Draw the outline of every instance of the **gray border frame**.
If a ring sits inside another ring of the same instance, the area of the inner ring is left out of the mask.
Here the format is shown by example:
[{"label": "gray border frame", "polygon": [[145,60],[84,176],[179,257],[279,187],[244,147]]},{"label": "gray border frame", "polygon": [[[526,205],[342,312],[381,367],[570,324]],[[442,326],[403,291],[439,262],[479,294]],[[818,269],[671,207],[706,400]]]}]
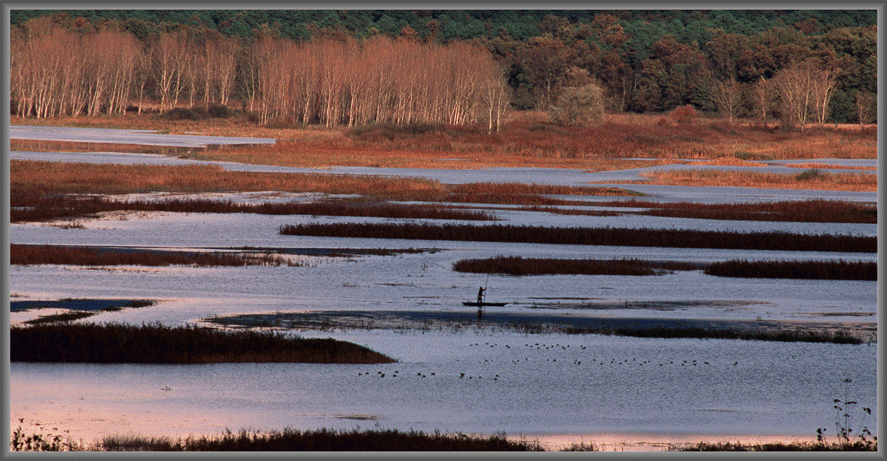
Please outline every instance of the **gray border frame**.
[{"label": "gray border frame", "polygon": [[[3,308],[0,312],[0,387],[2,391],[0,422],[0,459],[293,459],[606,459],[799,459],[835,459],[836,453],[756,453],[749,455],[722,452],[718,453],[555,453],[533,454],[511,453],[313,453],[305,452],[240,454],[236,453],[150,453],[14,453],[9,450],[10,385],[9,330],[10,297],[9,276],[9,226],[10,220],[9,157],[9,126],[10,100],[3,96],[0,117],[2,122],[0,184],[2,188],[0,195],[0,245],[4,250],[0,255],[0,294]],[[599,0],[531,4],[503,1],[457,3],[452,1],[388,2],[309,1],[296,3],[271,1],[253,3],[229,1],[214,3],[164,1],[151,3],[142,1],[136,2],[94,1],[81,2],[27,1],[11,0],[0,3],[3,60],[0,64],[3,95],[10,94],[9,56],[10,44],[10,9],[231,9],[244,4],[243,9],[410,9],[419,4],[424,9],[609,9],[617,10],[650,9],[877,9],[878,51],[879,70],[884,68],[884,18],[887,0],[874,0],[832,4],[828,2],[765,2],[725,3],[692,1],[679,3],[661,1],[616,3]],[[885,403],[885,334],[883,329],[887,296],[883,284],[887,273],[884,269],[886,247],[883,239],[879,237],[878,250],[878,377],[877,406],[879,415],[887,415]],[[884,237],[887,227],[883,186],[885,179],[885,130],[883,122],[878,128],[878,235]],[[877,435],[882,443],[876,453],[839,453],[843,459],[887,459],[883,442],[887,427],[882,420]],[[879,121],[885,117],[885,77],[882,71],[878,77],[877,109]]]}]

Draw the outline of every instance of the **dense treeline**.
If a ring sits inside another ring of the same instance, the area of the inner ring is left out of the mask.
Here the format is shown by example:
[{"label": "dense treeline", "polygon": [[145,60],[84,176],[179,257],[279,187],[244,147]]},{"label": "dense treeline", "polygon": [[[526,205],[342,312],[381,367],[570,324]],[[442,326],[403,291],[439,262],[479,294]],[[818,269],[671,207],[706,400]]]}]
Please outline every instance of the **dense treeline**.
[{"label": "dense treeline", "polygon": [[[687,105],[733,117],[781,118],[792,125],[810,122],[873,121],[877,73],[876,11],[367,11],[213,11],[12,11],[11,58],[14,109],[21,115],[46,116],[68,112],[125,111],[125,98],[157,100],[165,110],[182,97],[191,103],[242,101],[266,121],[283,116],[300,123],[359,124],[373,121],[463,123],[488,123],[492,130],[506,102],[518,109],[549,109],[566,89],[594,83],[604,89],[610,111],[660,112]],[[41,105],[31,99],[50,90],[39,85],[55,85],[61,96]]]}]

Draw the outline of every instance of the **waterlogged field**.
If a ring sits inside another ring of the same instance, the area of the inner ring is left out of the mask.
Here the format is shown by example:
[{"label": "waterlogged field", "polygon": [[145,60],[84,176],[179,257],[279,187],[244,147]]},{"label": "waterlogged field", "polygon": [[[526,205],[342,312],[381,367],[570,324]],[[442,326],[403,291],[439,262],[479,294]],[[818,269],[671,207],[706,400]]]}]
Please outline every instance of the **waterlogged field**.
[{"label": "waterlogged field", "polygon": [[[96,306],[82,322],[275,328],[297,336],[347,340],[395,358],[399,362],[381,365],[274,364],[131,365],[11,363],[10,424],[38,431],[48,427],[85,442],[110,434],[133,433],[146,436],[208,434],[241,429],[391,428],[506,435],[540,440],[555,448],[575,442],[596,442],[603,449],[661,450],[672,444],[725,440],[815,440],[817,427],[835,437],[834,399],[854,399],[853,431],[861,424],[877,435],[877,281],[714,277],[694,268],[647,276],[581,275],[511,276],[454,271],[453,262],[496,257],[671,261],[700,265],[736,259],[778,261],[877,261],[877,253],[844,251],[735,250],[673,247],[572,245],[281,235],[281,226],[318,223],[414,223],[491,225],[484,221],[371,217],[146,211],[114,211],[68,220],[11,224],[11,244],[85,246],[111,250],[262,252],[285,257],[288,265],[223,267],[115,265],[14,265],[10,267],[11,321],[14,325],[65,311],[63,300],[152,300],[112,310]],[[555,196],[581,202],[554,208],[607,211],[604,215],[577,215],[500,204],[458,203],[494,216],[501,225],[834,234],[875,237],[877,224],[693,219],[632,214],[633,208],[592,205],[613,200],[714,203],[823,199],[876,203],[876,192],[759,189],[624,184],[662,166],[600,173],[550,169],[433,170],[349,167],[319,170],[218,163],[233,171],[363,174],[431,178],[447,185],[483,182],[509,182],[577,186],[597,182],[650,195],[643,197]],[[570,334],[556,325],[579,325],[587,321],[629,325],[735,325],[848,332],[864,339],[861,344],[684,338],[647,338],[601,334]],[[11,159],[133,164],[205,163],[146,154],[12,152]],[[175,193],[177,199],[197,198],[246,203],[316,202],[330,197],[322,194],[263,191],[244,193]],[[108,142],[195,146],[207,142],[241,142],[145,134],[128,140],[112,131]],[[486,287],[487,301],[508,303],[479,312],[461,303],[476,299],[478,287]],[[143,193],[113,196],[121,200],[163,200],[168,194]],[[105,133],[82,130],[65,134],[94,141]],[[874,166],[876,161],[846,160],[848,168]],[[777,173],[789,167],[774,164],[768,168]]]}]

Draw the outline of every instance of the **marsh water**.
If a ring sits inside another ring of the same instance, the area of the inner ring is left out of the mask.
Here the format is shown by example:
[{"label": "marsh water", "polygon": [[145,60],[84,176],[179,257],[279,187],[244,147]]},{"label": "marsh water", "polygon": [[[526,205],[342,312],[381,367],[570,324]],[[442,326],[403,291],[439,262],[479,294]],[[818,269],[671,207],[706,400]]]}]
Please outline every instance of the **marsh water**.
[{"label": "marsh water", "polygon": [[[290,331],[305,337],[332,337],[365,345],[399,360],[389,365],[234,364],[175,366],[11,363],[10,425],[66,429],[72,437],[90,441],[105,434],[189,435],[242,429],[390,428],[508,435],[527,439],[564,436],[565,440],[594,442],[596,436],[623,434],[627,440],[664,435],[675,442],[738,436],[815,437],[817,427],[835,435],[834,399],[848,396],[859,403],[853,419],[877,433],[877,343],[854,345],[701,339],[649,339],[599,335],[522,334],[481,319],[452,326],[431,325],[425,328],[338,328]],[[153,306],[100,313],[84,321],[205,325],[206,319],[240,314],[433,312],[474,313],[460,303],[475,297],[478,286],[487,286],[488,301],[508,302],[498,313],[625,319],[679,319],[848,323],[877,322],[877,282],[720,278],[694,270],[656,276],[483,276],[452,271],[453,261],[502,255],[567,258],[628,258],[706,262],[735,259],[876,261],[872,253],[749,251],[280,236],[280,225],[311,222],[390,221],[378,218],[134,212],[77,220],[81,227],[67,228],[49,223],[14,224],[10,228],[11,243],[182,249],[278,248],[292,250],[301,266],[227,268],[12,266],[9,273],[11,301],[124,298],[157,300]],[[627,215],[608,217],[570,216],[477,204],[507,223],[550,226],[627,227],[877,235],[877,225],[697,220]],[[638,171],[603,173],[538,169],[442,170],[336,169],[325,172],[431,177],[445,183],[514,181],[574,185],[637,176]],[[875,202],[877,193],[863,193],[634,185],[620,186],[651,194],[653,200],[724,202],[822,198]],[[144,154],[11,152],[11,158],[112,163],[178,163],[195,161]],[[202,195],[234,201],[316,200],[315,194],[267,193]],[[316,249],[421,249],[394,255],[325,256]],[[139,142],[183,143],[225,142],[142,133]],[[14,324],[45,314],[52,309],[13,310],[9,320]],[[308,171],[251,165],[225,164],[226,168],[259,171]],[[101,137],[106,133],[80,129],[77,136]],[[13,136],[36,136],[22,126]],[[874,411],[862,421],[862,407]]]}]

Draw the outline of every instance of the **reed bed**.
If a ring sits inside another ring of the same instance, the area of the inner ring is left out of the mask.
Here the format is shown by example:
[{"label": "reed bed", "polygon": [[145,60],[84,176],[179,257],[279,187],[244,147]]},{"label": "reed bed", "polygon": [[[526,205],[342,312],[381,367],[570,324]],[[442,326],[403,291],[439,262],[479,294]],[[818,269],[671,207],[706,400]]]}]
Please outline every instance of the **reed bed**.
[{"label": "reed bed", "polygon": [[845,442],[834,442],[830,443],[820,442],[780,442],[749,444],[743,444],[739,442],[700,442],[696,444],[672,449],[668,451],[695,452],[776,452],[780,451],[803,452],[864,451],[878,451],[877,436],[874,440],[864,439]]},{"label": "reed bed", "polygon": [[300,262],[289,260],[281,255],[262,253],[237,253],[147,250],[108,248],[98,248],[52,245],[32,245],[10,244],[10,265],[67,265],[90,266],[115,266],[124,265],[149,266],[231,267],[258,266],[302,266]]},{"label": "reed bed", "polygon": [[800,325],[746,321],[732,321],[714,322],[687,320],[669,321],[655,321],[639,319],[623,319],[543,315],[530,320],[527,316],[504,313],[488,313],[479,323],[472,312],[422,313],[409,312],[365,313],[340,312],[284,313],[272,316],[257,314],[243,314],[210,318],[206,321],[229,327],[250,328],[277,327],[320,331],[355,330],[437,331],[454,333],[467,331],[514,332],[527,335],[540,334],[561,334],[582,335],[593,334],[635,337],[755,340],[785,342],[817,342],[851,344],[876,341],[876,334],[865,329],[843,326],[833,330],[817,326],[806,330]]},{"label": "reed bed", "polygon": [[736,260],[712,263],[695,263],[660,261],[646,261],[635,259],[596,260],[590,259],[527,258],[510,256],[499,256],[491,258],[458,260],[452,266],[454,271],[460,272],[517,276],[556,275],[602,275],[641,276],[662,275],[684,270],[703,270],[706,274],[721,277],[799,279],[838,280],[877,280],[877,262],[817,261],[758,261]]},{"label": "reed bed", "polygon": [[[422,130],[388,130],[385,136],[378,136],[379,129],[360,127],[356,129],[294,128],[268,128],[250,122],[246,116],[198,121],[167,120],[151,115],[134,115],[99,117],[63,117],[44,119],[9,118],[13,125],[44,125],[150,129],[170,133],[198,132],[207,135],[265,137],[278,139],[278,144],[269,146],[237,147],[188,154],[198,158],[289,166],[318,167],[336,165],[448,168],[480,168],[488,166],[559,167],[597,170],[626,168],[624,161],[639,157],[677,160],[688,158],[716,159],[738,157],[780,159],[851,158],[877,158],[877,132],[814,127],[798,132],[785,132],[765,129],[748,124],[728,124],[718,120],[698,120],[695,124],[677,125],[663,122],[662,116],[637,114],[607,114],[605,123],[584,127],[564,127],[551,123],[546,114],[515,111],[506,115],[506,122],[499,132],[488,133],[485,126],[458,126],[438,125]],[[613,158],[620,159],[613,166]]]},{"label": "reed bed", "polygon": [[582,259],[532,258],[498,256],[493,258],[460,260],[453,263],[453,270],[459,272],[504,274],[514,276],[545,275],[613,275],[636,276],[662,275],[677,270],[687,270],[700,269],[697,265],[689,263],[644,261],[636,259],[602,260]]},{"label": "reed bed", "polygon": [[472,220],[493,221],[498,219],[490,213],[477,210],[469,210],[435,204],[421,205],[396,204],[374,201],[325,201],[308,203],[300,202],[251,204],[207,199],[189,198],[165,198],[154,200],[118,200],[94,196],[87,197],[69,196],[49,198],[41,197],[33,198],[29,201],[20,196],[15,199],[17,207],[10,210],[10,222],[29,222],[91,215],[102,212],[127,210],[132,211],[219,213],[248,213],[272,215],[310,215],[375,217],[421,219]]},{"label": "reed bed", "polygon": [[814,169],[805,171],[795,175],[758,172],[690,169],[685,170],[653,171],[642,173],[642,176],[649,178],[649,182],[656,184],[671,185],[733,187],[784,189],[834,190],[847,191],[877,191],[877,175],[868,173],[825,173]]},{"label": "reed bed", "polygon": [[796,163],[794,164],[784,164],[783,166],[791,168],[808,169],[843,169],[866,170],[877,170],[877,167],[870,167],[848,166],[831,164],[821,163]]},{"label": "reed bed", "polygon": [[615,207],[648,208],[648,210],[629,212],[634,214],[701,219],[759,221],[802,222],[863,223],[877,224],[877,205],[836,200],[812,199],[813,200],[749,203],[717,204],[707,204],[688,202],[677,202],[667,203],[636,200],[626,201],[613,201],[596,204],[602,206]]},{"label": "reed bed", "polygon": [[46,315],[23,322],[28,325],[34,325],[52,323],[56,323],[71,322],[95,315],[95,312],[77,311],[70,311],[57,314]]},{"label": "reed bed", "polygon": [[877,262],[819,261],[759,261],[733,260],[713,263],[704,270],[706,274],[725,277],[760,278],[834,280],[858,280],[877,281]]},{"label": "reed bed", "polygon": [[582,245],[626,246],[760,250],[850,252],[877,253],[877,238],[831,234],[813,235],[795,234],[784,232],[729,232],[667,229],[599,228],[555,228],[540,226],[491,225],[481,226],[450,224],[441,225],[402,223],[339,223],[335,224],[316,224],[282,225],[278,231],[283,235],[305,235],[330,237],[472,241]]},{"label": "reed bed", "polygon": [[847,344],[863,344],[863,339],[841,330],[832,331],[797,330],[793,329],[763,329],[731,328],[679,327],[656,326],[650,327],[614,327],[603,326],[599,327],[562,327],[562,332],[566,334],[597,334],[632,337],[673,339],[679,338],[749,340],[780,342],[801,342]]},{"label": "reed bed", "polygon": [[510,183],[472,183],[452,186],[445,200],[449,202],[466,203],[484,203],[533,206],[554,206],[575,204],[571,201],[547,196],[546,195],[604,196],[638,196],[643,194],[623,189],[608,187],[584,187],[532,184]]},{"label": "reed bed", "polygon": [[523,441],[510,441],[502,434],[486,436],[436,432],[430,433],[413,430],[406,432],[394,429],[346,430],[321,429],[304,431],[288,428],[281,431],[262,432],[242,430],[236,434],[229,431],[219,436],[203,436],[174,440],[166,438],[145,438],[133,436],[106,436],[99,444],[102,451],[218,451],[237,452],[241,451],[352,452],[388,452],[463,451],[467,452],[482,451],[544,451],[539,444]]},{"label": "reed bed", "polygon": [[237,172],[210,165],[159,166],[155,165],[113,165],[11,160],[10,165],[10,193],[11,201],[62,194],[117,194],[151,192],[181,192],[190,193],[213,192],[257,192],[261,191],[314,192],[333,194],[355,194],[387,200],[406,200],[437,201],[446,196],[445,187],[436,181],[411,178],[386,178],[374,176],[360,176],[315,174]]},{"label": "reed bed", "polygon": [[140,326],[119,324],[49,324],[24,327],[11,327],[10,332],[10,360],[14,362],[44,362],[180,364],[243,362],[355,363],[359,364],[392,363],[394,359],[356,344],[330,339],[311,339],[288,337],[281,333],[244,330],[234,332],[193,326],[170,327],[157,324]]},{"label": "reed bed", "polygon": [[589,196],[623,196],[640,195],[635,192],[617,188],[607,187],[582,187],[559,185],[550,185],[531,183],[530,184],[508,182],[504,183],[475,183],[456,185],[451,188],[450,193],[455,194],[498,194],[505,195],[510,194],[533,195],[566,195]]}]

